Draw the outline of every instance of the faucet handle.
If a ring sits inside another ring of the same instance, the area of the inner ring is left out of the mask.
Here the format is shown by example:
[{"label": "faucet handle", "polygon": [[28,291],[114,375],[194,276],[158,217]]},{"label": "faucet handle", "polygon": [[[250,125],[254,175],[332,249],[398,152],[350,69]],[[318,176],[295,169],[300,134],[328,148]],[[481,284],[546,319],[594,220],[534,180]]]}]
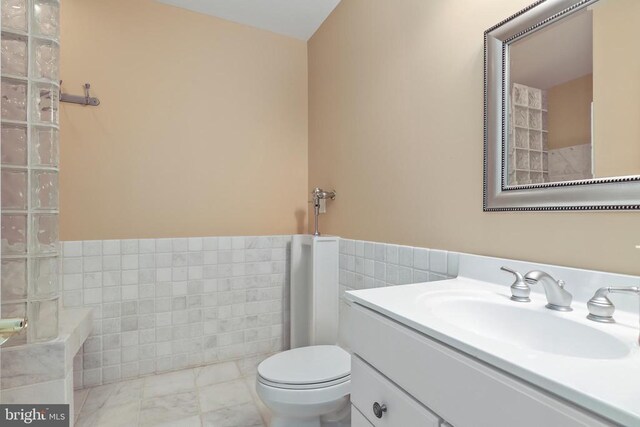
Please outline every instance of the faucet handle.
[{"label": "faucet handle", "polygon": [[627,293],[640,295],[640,288],[635,286],[627,287],[615,287],[609,286],[598,289],[592,298],[587,303],[589,313],[587,319],[603,323],[614,323],[613,315],[615,312],[615,306],[612,301],[607,296],[612,293]]},{"label": "faucet handle", "polygon": [[511,287],[511,294],[512,292],[511,300],[519,302],[530,302],[530,298],[529,296],[531,291],[530,288],[525,281],[523,275],[517,271],[502,265],[501,270],[508,272],[514,275],[515,279]]}]

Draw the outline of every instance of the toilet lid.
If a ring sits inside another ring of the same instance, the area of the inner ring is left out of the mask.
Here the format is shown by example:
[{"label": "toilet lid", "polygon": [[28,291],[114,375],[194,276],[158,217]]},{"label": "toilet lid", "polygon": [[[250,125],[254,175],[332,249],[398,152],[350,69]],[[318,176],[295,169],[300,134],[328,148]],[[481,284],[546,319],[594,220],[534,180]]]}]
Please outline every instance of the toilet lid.
[{"label": "toilet lid", "polygon": [[268,358],[259,364],[258,373],[261,377],[271,382],[283,384],[312,384],[332,381],[350,375],[350,354],[338,346],[331,345],[302,347],[282,352]]}]

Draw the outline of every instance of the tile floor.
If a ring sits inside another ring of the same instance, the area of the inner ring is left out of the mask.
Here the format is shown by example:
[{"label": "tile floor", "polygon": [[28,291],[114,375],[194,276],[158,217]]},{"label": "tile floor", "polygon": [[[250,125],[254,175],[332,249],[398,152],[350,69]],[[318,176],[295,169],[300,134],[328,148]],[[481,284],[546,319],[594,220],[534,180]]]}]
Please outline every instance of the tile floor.
[{"label": "tile floor", "polygon": [[79,390],[75,391],[76,419],[76,427],[146,427],[150,426],[175,427],[207,426],[214,427],[262,427],[267,425],[269,418],[269,412],[256,395],[254,386],[255,376],[243,376],[235,362],[229,362],[173,372]]}]

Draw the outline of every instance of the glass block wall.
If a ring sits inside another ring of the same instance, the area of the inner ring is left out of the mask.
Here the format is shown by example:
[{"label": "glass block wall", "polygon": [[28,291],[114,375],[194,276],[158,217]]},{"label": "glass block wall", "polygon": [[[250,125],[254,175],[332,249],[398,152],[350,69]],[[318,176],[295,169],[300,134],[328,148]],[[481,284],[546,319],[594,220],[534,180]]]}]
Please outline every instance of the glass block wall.
[{"label": "glass block wall", "polygon": [[509,128],[507,168],[508,166],[508,185],[520,185],[539,184],[549,182],[548,151],[547,101],[547,91],[516,83],[514,83],[511,96],[510,111],[510,120],[511,124]]},{"label": "glass block wall", "polygon": [[20,336],[12,338],[6,345],[15,345],[52,339],[58,335],[59,286],[58,281],[58,193],[59,137],[58,117],[59,103],[59,0],[1,0],[1,91],[1,233],[1,278],[0,287],[1,317],[27,317],[30,326]]}]

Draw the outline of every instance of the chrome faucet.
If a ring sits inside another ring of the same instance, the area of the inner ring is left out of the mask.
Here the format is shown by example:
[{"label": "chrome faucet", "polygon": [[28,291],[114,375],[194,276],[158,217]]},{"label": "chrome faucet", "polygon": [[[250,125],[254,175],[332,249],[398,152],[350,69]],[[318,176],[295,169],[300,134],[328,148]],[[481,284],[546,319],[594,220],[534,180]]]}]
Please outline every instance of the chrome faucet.
[{"label": "chrome faucet", "polygon": [[517,271],[507,267],[503,266],[501,270],[508,272],[514,275],[515,277],[514,281],[510,288],[512,295],[510,299],[517,302],[530,302],[530,287],[525,283],[523,275]]},{"label": "chrome faucet", "polygon": [[524,277],[525,283],[532,284],[541,283],[545,291],[548,303],[546,306],[549,309],[559,311],[571,311],[572,294],[564,289],[565,282],[561,280],[556,280],[547,273],[539,270],[534,270],[527,273]]},{"label": "chrome faucet", "polygon": [[640,287],[603,287],[598,289],[592,298],[588,301],[587,305],[589,312],[588,319],[599,322],[608,323],[614,323],[613,315],[615,311],[615,306],[611,300],[606,296],[610,293],[630,293],[640,295]]},{"label": "chrome faucet", "polygon": [[[587,302],[588,312],[587,318],[593,321],[605,323],[614,323],[615,321],[613,315],[615,311],[615,307],[612,301],[606,296],[611,293],[623,293],[640,295],[640,287],[604,287],[597,290],[593,297]],[[640,344],[640,333],[638,339],[638,344]]]}]

